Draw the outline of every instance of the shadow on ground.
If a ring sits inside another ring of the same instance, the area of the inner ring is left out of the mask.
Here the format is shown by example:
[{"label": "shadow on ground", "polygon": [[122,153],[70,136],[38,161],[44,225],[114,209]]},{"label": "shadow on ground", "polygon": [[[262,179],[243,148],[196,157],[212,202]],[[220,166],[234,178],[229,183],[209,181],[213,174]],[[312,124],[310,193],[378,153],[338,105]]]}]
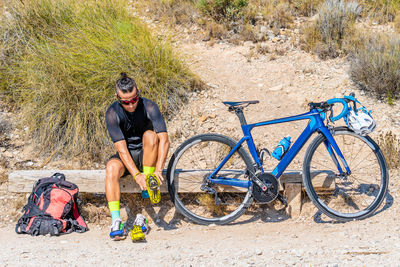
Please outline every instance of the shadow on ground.
[{"label": "shadow on ground", "polygon": [[[321,211],[319,211],[312,217],[314,217],[314,221],[317,223],[345,223],[345,221],[340,221],[332,219],[323,214]],[[384,205],[372,214],[371,216],[374,216],[386,210],[392,206],[394,202],[394,199],[390,192],[388,191],[384,201]]]}]

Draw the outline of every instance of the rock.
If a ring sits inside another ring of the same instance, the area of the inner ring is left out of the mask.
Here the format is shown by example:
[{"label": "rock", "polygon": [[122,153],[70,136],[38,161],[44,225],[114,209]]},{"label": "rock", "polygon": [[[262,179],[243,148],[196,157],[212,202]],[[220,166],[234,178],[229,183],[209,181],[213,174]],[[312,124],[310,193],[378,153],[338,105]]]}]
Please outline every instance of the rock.
[{"label": "rock", "polygon": [[259,249],[258,249],[254,252],[256,252],[256,255],[262,255],[263,252]]},{"label": "rock", "polygon": [[29,161],[24,165],[28,166],[32,166],[35,164],[31,161]]},{"label": "rock", "polygon": [[279,91],[283,89],[283,84],[282,84],[269,88],[269,91]]},{"label": "rock", "polygon": [[199,122],[202,123],[206,121],[208,117],[207,115],[204,115],[199,118]]},{"label": "rock", "polygon": [[207,83],[207,86],[217,89],[219,88],[219,86],[215,84],[211,83]]},{"label": "rock", "polygon": [[274,37],[273,39],[272,37],[272,42],[275,43],[279,42],[279,41],[282,39],[278,37]]},{"label": "rock", "polygon": [[260,29],[260,33],[263,33],[265,36],[267,34],[268,30],[266,26],[261,26]]},{"label": "rock", "polygon": [[250,47],[248,48],[254,47],[254,45],[252,41],[246,41],[242,44],[246,47]]}]

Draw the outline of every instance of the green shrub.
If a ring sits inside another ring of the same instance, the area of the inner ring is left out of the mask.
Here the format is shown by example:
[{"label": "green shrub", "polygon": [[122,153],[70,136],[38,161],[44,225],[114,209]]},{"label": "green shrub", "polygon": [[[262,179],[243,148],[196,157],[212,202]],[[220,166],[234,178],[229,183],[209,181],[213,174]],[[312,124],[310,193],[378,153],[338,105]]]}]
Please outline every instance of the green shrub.
[{"label": "green shrub", "polygon": [[352,1],[348,2],[341,0],[327,0],[318,8],[318,19],[306,28],[304,37],[307,50],[312,51],[319,55],[321,58],[336,57],[340,54],[343,42],[345,38],[349,38],[354,32],[353,26],[355,21],[361,10],[360,6],[355,2]]},{"label": "green shrub", "polygon": [[229,20],[231,21],[239,19],[243,14],[243,10],[248,4],[248,0],[199,0],[197,5],[200,10],[204,13],[209,15],[218,21]]},{"label": "green shrub", "polygon": [[45,151],[63,152],[65,156],[105,157],[104,148],[111,143],[105,128],[104,114],[108,105],[114,101],[114,86],[120,72],[124,71],[135,78],[142,95],[151,99],[158,103],[163,113],[168,114],[179,107],[187,91],[198,85],[198,81],[173,52],[168,40],[156,39],[141,21],[129,15],[126,1],[116,0],[95,1],[53,0],[34,0],[21,2],[13,0],[10,4],[10,15],[2,24],[1,33],[8,38],[2,38],[0,43],[4,46],[1,66],[5,70],[2,76],[3,89],[20,108],[22,123],[29,127],[35,141]]},{"label": "green shrub", "polygon": [[359,34],[358,38],[359,42],[357,46],[356,44],[351,52],[350,63],[350,74],[353,81],[370,93],[382,99],[386,99],[393,102],[393,98],[398,99],[400,96],[400,35],[385,35]]}]

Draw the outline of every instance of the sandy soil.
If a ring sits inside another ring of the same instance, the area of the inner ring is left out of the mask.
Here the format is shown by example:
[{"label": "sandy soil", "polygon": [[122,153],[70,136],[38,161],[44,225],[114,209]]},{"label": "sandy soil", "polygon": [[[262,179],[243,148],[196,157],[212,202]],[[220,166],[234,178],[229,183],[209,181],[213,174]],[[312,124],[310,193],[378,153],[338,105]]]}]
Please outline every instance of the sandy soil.
[{"label": "sandy soil", "polygon": [[[149,217],[152,229],[148,235],[146,243],[132,243],[129,239],[119,242],[110,241],[108,237],[108,225],[110,218],[103,215],[97,222],[89,224],[90,231],[83,234],[73,234],[57,237],[33,237],[15,234],[14,229],[18,211],[26,199],[25,195],[8,193],[6,182],[0,186],[0,206],[3,211],[0,217],[0,266],[61,265],[81,265],[115,266],[119,265],[150,266],[157,264],[163,266],[217,266],[226,265],[249,266],[313,265],[332,266],[354,266],[397,265],[400,261],[399,218],[399,172],[394,170],[390,174],[389,195],[375,216],[364,220],[345,223],[336,223],[318,214],[314,206],[308,202],[304,203],[300,218],[290,218],[273,206],[257,205],[231,225],[223,226],[201,226],[190,223],[177,214],[171,204],[141,211]],[[351,82],[347,73],[348,65],[344,59],[322,61],[285,43],[266,42],[273,52],[276,46],[284,52],[252,56],[252,44],[233,46],[221,43],[211,46],[206,43],[178,43],[178,48],[190,66],[208,85],[209,89],[201,93],[193,93],[187,106],[167,123],[172,142],[171,152],[185,139],[197,133],[217,132],[237,138],[239,134],[239,124],[234,114],[229,113],[221,101],[232,100],[260,100],[260,104],[251,106],[246,111],[248,122],[297,114],[307,110],[306,103],[312,101],[320,101],[354,92],[364,105],[374,110],[374,116],[378,122],[378,128],[373,137],[389,130],[400,134],[400,115],[398,102],[392,107],[364,95]],[[22,133],[15,129],[9,139],[14,144],[1,151],[3,160],[10,163],[2,167],[5,173],[30,166],[37,167],[44,163],[46,159],[34,158],[29,144],[23,146]],[[294,123],[271,128],[265,128],[254,130],[254,138],[260,147],[273,148],[283,136],[290,135],[295,138],[301,131],[305,123]],[[302,161],[304,154],[300,154],[289,168],[296,169]],[[64,168],[59,162],[48,162],[46,168]],[[1,115],[3,119],[13,115],[3,110]],[[267,162],[266,166],[272,166],[277,162]]]}]

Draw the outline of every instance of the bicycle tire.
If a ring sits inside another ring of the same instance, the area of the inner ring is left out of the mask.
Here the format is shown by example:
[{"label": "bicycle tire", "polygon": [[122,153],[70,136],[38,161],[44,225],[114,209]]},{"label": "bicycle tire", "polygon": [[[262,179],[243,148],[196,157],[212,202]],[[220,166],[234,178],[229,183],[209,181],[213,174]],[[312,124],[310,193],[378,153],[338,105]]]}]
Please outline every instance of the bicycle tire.
[{"label": "bicycle tire", "polygon": [[[320,211],[331,218],[341,221],[360,220],[369,217],[376,211],[383,201],[386,195],[389,177],[387,165],[382,152],[378,145],[368,136],[360,136],[346,127],[336,127],[331,132],[335,139],[351,170],[351,175],[341,178],[333,159],[329,154],[325,144],[326,138],[322,133],[315,137],[308,147],[305,156],[303,164],[303,181],[307,193],[309,197]],[[329,191],[321,191],[321,183],[317,177],[321,174],[327,175],[324,182],[331,185]],[[321,167],[328,169],[321,171]]]},{"label": "bicycle tire", "polygon": [[[215,134],[202,134],[193,137],[182,143],[173,154],[168,165],[167,174],[168,190],[172,201],[179,212],[196,223],[206,225],[214,223],[220,225],[229,223],[241,216],[251,204],[253,199],[252,194],[252,186],[243,189],[245,193],[226,193],[219,192],[217,197],[225,201],[223,206],[212,203],[215,199],[214,195],[202,191],[198,192],[205,177],[211,173],[219,164],[222,160],[237,143],[232,139],[223,135]],[[252,161],[249,155],[243,147],[239,147],[228,162],[223,166],[224,171],[227,167],[238,168],[239,172],[231,170],[232,174],[236,177],[238,175],[245,177],[247,171],[253,171],[253,166]],[[198,176],[194,175],[179,181],[179,175],[184,175],[186,168],[189,175],[191,171],[200,173]],[[199,193],[179,193],[179,187],[184,188],[190,188],[194,185],[193,190]],[[225,204],[236,198],[238,207],[231,207]],[[196,149],[204,149],[209,148],[209,152],[205,154],[203,150],[198,155]],[[221,189],[219,185],[212,185],[212,187],[217,191]],[[196,158],[193,160],[189,159],[190,153]],[[186,181],[190,178],[192,181]],[[225,192],[227,187],[225,185]]]}]

